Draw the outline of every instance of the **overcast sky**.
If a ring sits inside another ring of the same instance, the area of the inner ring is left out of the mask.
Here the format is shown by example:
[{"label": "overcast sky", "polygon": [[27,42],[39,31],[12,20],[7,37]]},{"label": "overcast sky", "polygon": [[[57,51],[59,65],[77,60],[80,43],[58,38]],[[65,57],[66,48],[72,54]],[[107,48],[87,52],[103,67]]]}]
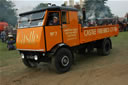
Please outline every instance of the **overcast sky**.
[{"label": "overcast sky", "polygon": [[[17,10],[18,8],[18,13],[20,13],[32,10],[33,8],[34,7],[38,5],[40,3],[52,3],[60,6],[60,5],[64,3],[64,1],[69,1],[67,0],[10,0],[13,1],[15,3]],[[110,8],[113,14],[117,15],[121,17],[125,16],[126,13],[128,13],[128,0],[108,0],[107,4],[105,5],[108,5]],[[79,2],[79,0],[75,0],[75,2]]]}]

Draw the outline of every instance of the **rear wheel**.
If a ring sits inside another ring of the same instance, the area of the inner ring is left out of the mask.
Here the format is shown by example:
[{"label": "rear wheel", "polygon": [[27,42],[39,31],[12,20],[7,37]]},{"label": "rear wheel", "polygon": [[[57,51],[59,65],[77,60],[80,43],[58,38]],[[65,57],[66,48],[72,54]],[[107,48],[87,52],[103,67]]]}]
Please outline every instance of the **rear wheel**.
[{"label": "rear wheel", "polygon": [[30,67],[28,68],[33,68],[37,67],[38,63],[38,62],[33,59],[27,59],[26,55],[22,60],[25,66]]},{"label": "rear wheel", "polygon": [[72,65],[73,60],[73,56],[71,51],[67,48],[61,48],[56,52],[54,57],[52,57],[52,66],[57,73],[63,73],[69,71]]},{"label": "rear wheel", "polygon": [[109,55],[110,53],[111,47],[111,43],[110,39],[105,39],[100,42],[100,47],[97,48],[98,55],[99,54],[105,56],[105,55]]}]

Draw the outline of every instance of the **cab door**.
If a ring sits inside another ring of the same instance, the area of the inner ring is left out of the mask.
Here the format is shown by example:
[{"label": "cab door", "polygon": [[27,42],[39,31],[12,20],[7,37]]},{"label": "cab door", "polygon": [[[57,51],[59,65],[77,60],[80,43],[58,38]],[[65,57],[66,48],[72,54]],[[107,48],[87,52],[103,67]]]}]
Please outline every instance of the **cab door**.
[{"label": "cab door", "polygon": [[[46,45],[45,43],[46,47],[46,50],[49,51],[57,44],[61,43],[62,41],[62,37],[61,26],[61,22],[60,17],[61,19],[60,15],[60,11],[49,11],[47,17],[47,19],[46,24],[44,30],[45,30],[45,34],[46,40],[45,41]],[[58,19],[57,23],[54,23],[56,17],[56,19]]]},{"label": "cab door", "polygon": [[63,42],[68,45],[71,46],[75,46],[80,44],[79,39],[79,34],[78,21],[77,12],[73,11],[62,11],[62,23],[63,37]]}]

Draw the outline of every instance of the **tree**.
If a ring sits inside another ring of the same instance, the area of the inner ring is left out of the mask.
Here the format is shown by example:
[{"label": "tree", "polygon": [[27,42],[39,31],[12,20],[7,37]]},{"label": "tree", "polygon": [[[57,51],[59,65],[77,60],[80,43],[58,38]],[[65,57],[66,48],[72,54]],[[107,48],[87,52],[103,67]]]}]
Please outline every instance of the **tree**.
[{"label": "tree", "polygon": [[85,4],[84,7],[86,8],[87,18],[94,18],[92,19],[99,18],[109,18],[113,17],[113,13],[112,15],[111,11],[109,7],[105,5],[107,0],[85,0]]},{"label": "tree", "polygon": [[64,2],[64,3],[60,5],[63,6],[67,6],[67,3],[69,2],[65,1]]},{"label": "tree", "polygon": [[42,9],[48,7],[48,4],[46,3],[41,3],[34,8],[33,9],[33,10],[37,10]]},{"label": "tree", "polygon": [[0,22],[7,22],[7,23],[12,25],[15,26],[17,22],[16,9],[14,8],[15,6],[12,1],[6,0],[0,0]]}]

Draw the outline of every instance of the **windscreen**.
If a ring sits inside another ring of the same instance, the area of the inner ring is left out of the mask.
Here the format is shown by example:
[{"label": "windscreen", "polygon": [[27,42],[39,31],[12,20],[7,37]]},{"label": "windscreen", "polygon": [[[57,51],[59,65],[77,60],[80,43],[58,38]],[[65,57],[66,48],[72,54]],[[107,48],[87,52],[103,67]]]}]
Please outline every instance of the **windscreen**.
[{"label": "windscreen", "polygon": [[39,12],[26,15],[24,15],[20,16],[18,27],[19,28],[26,28],[33,27],[42,26],[43,24],[44,19],[45,11],[41,12]]}]

